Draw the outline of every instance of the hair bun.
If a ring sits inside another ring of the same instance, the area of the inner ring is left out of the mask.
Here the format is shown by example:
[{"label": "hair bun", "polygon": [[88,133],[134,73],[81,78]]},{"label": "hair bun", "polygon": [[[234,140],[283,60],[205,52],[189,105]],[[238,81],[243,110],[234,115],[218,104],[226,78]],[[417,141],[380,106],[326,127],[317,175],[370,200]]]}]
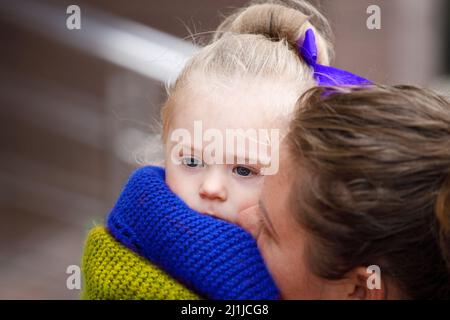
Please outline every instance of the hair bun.
[{"label": "hair bun", "polygon": [[224,33],[229,32],[244,34],[258,34],[263,35],[272,41],[278,41],[285,40],[294,48],[298,39],[303,37],[306,30],[310,28],[314,29],[319,53],[318,60],[319,63],[328,65],[333,55],[333,48],[331,42],[332,34],[331,29],[327,20],[315,7],[305,1],[297,0],[282,1],[276,0],[271,0],[267,1],[252,1],[247,7],[241,8],[226,18],[219,26],[214,34],[213,41],[218,40]]},{"label": "hair bun", "polygon": [[299,11],[279,5],[271,4],[263,4],[259,5],[254,5],[249,7],[240,14],[233,22],[230,27],[230,32],[254,34],[262,34],[271,40],[278,41],[283,39],[287,39],[289,43],[294,43],[300,35],[299,32],[299,27],[305,24],[308,19],[308,16]]}]

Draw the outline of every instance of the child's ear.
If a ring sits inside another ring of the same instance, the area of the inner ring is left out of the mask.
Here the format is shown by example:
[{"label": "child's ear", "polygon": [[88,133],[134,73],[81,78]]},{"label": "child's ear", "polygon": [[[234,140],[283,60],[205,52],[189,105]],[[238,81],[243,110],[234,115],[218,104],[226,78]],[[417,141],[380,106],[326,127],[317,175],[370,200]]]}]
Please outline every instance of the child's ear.
[{"label": "child's ear", "polygon": [[368,300],[382,300],[387,298],[386,283],[381,274],[382,273],[371,272],[368,268],[364,267],[358,267],[351,271],[348,275],[348,292],[347,299]]}]

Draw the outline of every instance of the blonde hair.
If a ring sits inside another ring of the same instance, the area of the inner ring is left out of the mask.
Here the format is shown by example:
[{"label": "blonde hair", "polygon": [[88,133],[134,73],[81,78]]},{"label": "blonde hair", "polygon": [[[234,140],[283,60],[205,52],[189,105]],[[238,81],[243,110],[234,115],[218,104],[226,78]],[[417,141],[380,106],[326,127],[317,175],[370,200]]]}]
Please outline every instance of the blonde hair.
[{"label": "blonde hair", "polygon": [[[285,83],[291,83],[297,90],[294,94],[299,95],[315,84],[312,72],[309,67],[299,56],[296,49],[296,41],[304,36],[305,31],[310,28],[315,31],[318,50],[318,63],[328,65],[333,55],[333,49],[331,43],[331,29],[326,19],[316,8],[304,1],[294,0],[284,1],[270,0],[268,1],[251,1],[248,6],[240,8],[224,19],[213,34],[211,41],[189,60],[177,79],[171,86],[167,88],[168,98],[161,111],[163,130],[162,138],[164,142],[168,132],[170,120],[174,110],[175,93],[189,85],[195,85],[195,80],[202,79],[260,79]],[[285,107],[289,110],[293,110],[295,102],[290,106]]]}]

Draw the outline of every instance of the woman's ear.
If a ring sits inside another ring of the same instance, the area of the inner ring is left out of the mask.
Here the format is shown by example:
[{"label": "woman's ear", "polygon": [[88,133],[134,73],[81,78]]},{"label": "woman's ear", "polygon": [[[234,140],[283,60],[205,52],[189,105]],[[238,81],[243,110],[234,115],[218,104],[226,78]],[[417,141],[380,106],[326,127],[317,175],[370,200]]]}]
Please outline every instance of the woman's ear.
[{"label": "woman's ear", "polygon": [[353,270],[349,273],[347,278],[348,282],[348,292],[347,299],[370,300],[382,300],[387,298],[387,295],[385,279],[383,279],[379,268],[363,267],[358,267]]}]

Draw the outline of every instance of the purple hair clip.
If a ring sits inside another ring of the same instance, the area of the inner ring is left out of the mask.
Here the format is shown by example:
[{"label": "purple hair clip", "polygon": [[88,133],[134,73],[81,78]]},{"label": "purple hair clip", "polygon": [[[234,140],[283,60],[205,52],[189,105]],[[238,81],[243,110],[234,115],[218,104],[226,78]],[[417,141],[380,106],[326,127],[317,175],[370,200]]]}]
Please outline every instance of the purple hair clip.
[{"label": "purple hair clip", "polygon": [[300,38],[297,42],[297,50],[308,65],[312,67],[314,71],[314,77],[319,86],[328,86],[351,85],[370,85],[372,82],[364,78],[347,71],[323,65],[317,63],[317,50],[314,32],[312,29],[308,29],[305,34],[302,44]]}]

